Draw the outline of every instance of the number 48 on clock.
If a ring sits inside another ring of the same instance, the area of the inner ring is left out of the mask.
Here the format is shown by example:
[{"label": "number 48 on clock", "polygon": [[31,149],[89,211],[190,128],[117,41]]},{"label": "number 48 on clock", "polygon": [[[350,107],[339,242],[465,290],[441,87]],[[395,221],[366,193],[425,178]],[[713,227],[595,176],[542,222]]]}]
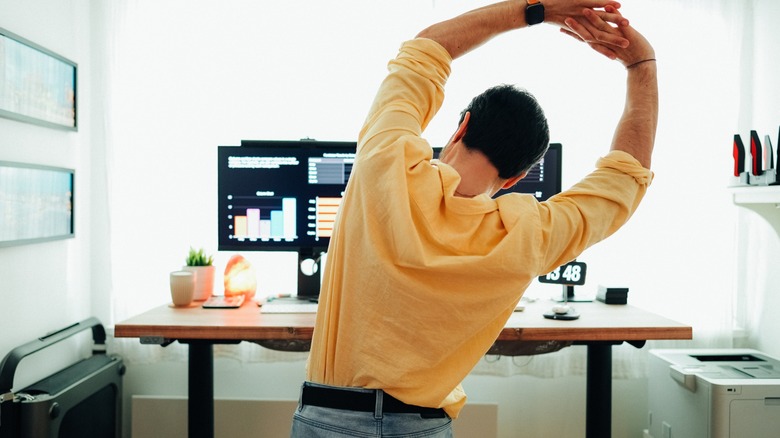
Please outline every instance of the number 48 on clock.
[{"label": "number 48 on clock", "polygon": [[557,268],[546,275],[538,277],[538,280],[542,283],[569,285],[585,285],[586,269],[586,264],[582,262],[572,261]]}]

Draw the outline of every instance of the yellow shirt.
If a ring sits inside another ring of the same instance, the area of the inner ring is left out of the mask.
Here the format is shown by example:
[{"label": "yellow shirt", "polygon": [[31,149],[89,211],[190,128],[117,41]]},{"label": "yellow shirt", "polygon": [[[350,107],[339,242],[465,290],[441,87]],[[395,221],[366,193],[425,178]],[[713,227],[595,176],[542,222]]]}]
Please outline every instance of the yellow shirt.
[{"label": "yellow shirt", "polygon": [[445,49],[431,40],[417,39],[403,45],[375,99],[359,139],[357,156],[331,241],[307,372],[309,381],[336,386],[378,388],[407,403],[429,407],[442,407],[454,419],[467,400],[460,384],[496,339],[531,280],[575,258],[585,249],[616,231],[634,212],[653,176],[626,152],[612,152],[597,162],[597,169],[571,189],[540,203],[531,195],[509,194],[494,200],[485,195],[467,199],[453,196],[460,178],[453,168],[432,159],[432,148],[420,135],[441,105],[445,83],[450,71],[451,58]]}]

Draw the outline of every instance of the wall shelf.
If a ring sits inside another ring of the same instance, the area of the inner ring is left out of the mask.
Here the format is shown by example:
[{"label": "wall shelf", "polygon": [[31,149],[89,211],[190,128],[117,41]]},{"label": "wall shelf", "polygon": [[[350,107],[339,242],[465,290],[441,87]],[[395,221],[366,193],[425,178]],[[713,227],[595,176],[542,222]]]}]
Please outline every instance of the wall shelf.
[{"label": "wall shelf", "polygon": [[775,230],[780,237],[780,186],[756,186],[754,187],[737,187],[729,189],[732,195],[732,200],[735,205],[751,210],[763,217]]},{"label": "wall shelf", "polygon": [[733,197],[734,204],[740,205],[748,207],[751,205],[758,205],[773,204],[776,206],[780,207],[780,186],[756,186],[754,187],[738,187],[730,189]]}]

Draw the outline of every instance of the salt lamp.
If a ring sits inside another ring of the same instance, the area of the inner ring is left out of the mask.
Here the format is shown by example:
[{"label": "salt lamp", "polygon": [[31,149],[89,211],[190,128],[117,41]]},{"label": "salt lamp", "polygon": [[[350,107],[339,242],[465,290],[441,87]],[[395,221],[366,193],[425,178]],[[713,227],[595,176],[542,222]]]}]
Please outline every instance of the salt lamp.
[{"label": "salt lamp", "polygon": [[226,266],[224,274],[224,292],[225,296],[245,295],[245,299],[249,300],[255,296],[257,286],[257,282],[255,270],[247,260],[242,255],[233,255],[229,260]]}]

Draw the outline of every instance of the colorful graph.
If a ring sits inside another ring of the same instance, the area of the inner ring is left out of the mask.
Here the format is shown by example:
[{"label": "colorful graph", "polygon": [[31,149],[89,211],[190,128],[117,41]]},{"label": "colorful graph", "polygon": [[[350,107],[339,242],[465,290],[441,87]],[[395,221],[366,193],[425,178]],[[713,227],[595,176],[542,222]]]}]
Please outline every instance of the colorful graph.
[{"label": "colorful graph", "polygon": [[318,197],[316,200],[316,236],[319,238],[329,238],[332,234],[337,212],[342,199],[341,197]]},{"label": "colorful graph", "polygon": [[233,219],[234,238],[241,239],[282,240],[293,240],[297,238],[296,208],[297,203],[295,198],[277,198],[280,205],[252,207],[246,207],[244,215],[235,215]]}]

